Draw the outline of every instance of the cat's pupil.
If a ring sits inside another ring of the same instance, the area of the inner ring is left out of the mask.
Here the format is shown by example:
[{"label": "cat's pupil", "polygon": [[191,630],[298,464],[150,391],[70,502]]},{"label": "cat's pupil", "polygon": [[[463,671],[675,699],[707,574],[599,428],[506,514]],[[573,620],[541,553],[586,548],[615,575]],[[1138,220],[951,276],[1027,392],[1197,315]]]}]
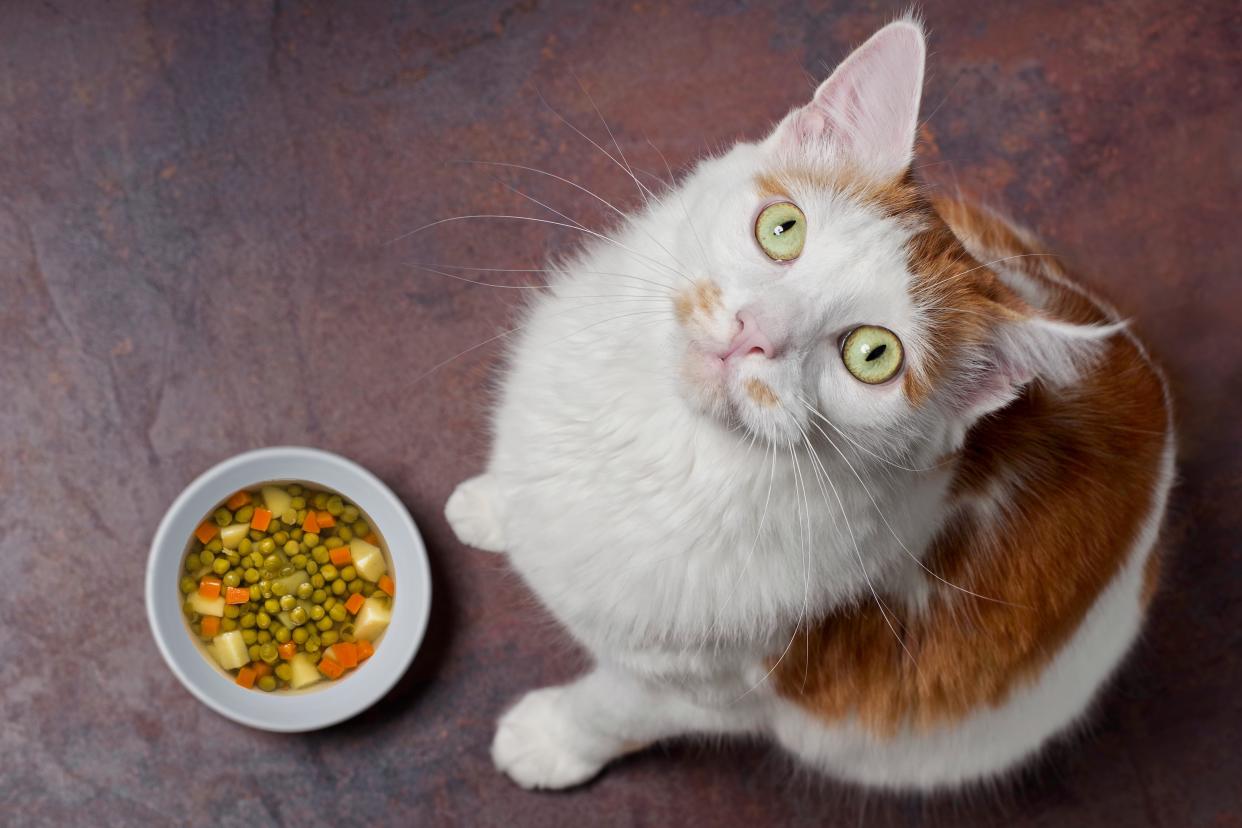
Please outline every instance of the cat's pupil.
[{"label": "cat's pupil", "polygon": [[774,235],[780,235],[792,228],[796,224],[796,220],[791,219],[782,223],[774,228],[773,231]]},{"label": "cat's pupil", "polygon": [[886,344],[880,344],[874,348],[866,355],[865,360],[869,362],[879,358],[886,350]]}]

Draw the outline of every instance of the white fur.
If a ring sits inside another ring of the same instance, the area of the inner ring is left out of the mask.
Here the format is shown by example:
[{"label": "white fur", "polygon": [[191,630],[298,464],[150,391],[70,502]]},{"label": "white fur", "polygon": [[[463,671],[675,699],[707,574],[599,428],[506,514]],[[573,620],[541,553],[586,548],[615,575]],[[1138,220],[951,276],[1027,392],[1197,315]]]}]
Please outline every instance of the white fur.
[{"label": "white fur", "polygon": [[[1004,771],[1075,719],[1128,646],[1138,625],[1137,579],[1152,538],[1140,538],[1128,564],[1041,679],[998,707],[937,731],[879,742],[848,721],[830,727],[774,694],[763,664],[786,651],[796,626],[842,605],[888,593],[915,609],[928,597],[919,559],[944,519],[949,472],[933,462],[957,446],[972,417],[946,396],[914,409],[896,382],[868,387],[848,375],[836,345],[857,324],[883,325],[901,336],[909,367],[926,359],[924,312],[911,299],[904,247],[914,230],[836,193],[815,191],[789,193],[807,215],[807,248],[792,264],[775,264],[758,249],[750,229],[764,202],[754,186],[757,175],[800,146],[780,137],[784,125],[769,139],[703,162],[686,182],[561,265],[546,294],[533,303],[512,351],[495,413],[493,452],[485,474],[461,484],[445,511],[463,542],[508,554],[514,568],[597,663],[593,671],[569,685],[532,691],[501,719],[491,753],[497,766],[525,788],[556,788],[581,783],[617,756],[660,739],[691,733],[766,733],[818,767],[870,784],[893,787],[944,786]],[[912,144],[922,61],[921,34],[916,58],[872,52],[849,65],[895,67],[912,78],[840,78],[824,87],[859,86],[879,97],[887,110],[855,122],[848,142],[801,130],[802,150],[839,162],[862,147],[887,146],[886,157],[857,159],[872,166],[894,162],[892,147]],[[1006,352],[1030,378],[1071,383],[1084,329],[1036,324],[1014,334]],[[729,341],[744,308],[784,347],[778,360],[749,355],[724,368],[710,355]],[[720,287],[720,306],[680,323],[673,314],[673,296],[705,282]],[[912,23],[872,39],[864,49],[906,48]],[[775,409],[748,397],[747,381],[761,380],[781,401]],[[1168,469],[1150,523],[1158,525]]]}]

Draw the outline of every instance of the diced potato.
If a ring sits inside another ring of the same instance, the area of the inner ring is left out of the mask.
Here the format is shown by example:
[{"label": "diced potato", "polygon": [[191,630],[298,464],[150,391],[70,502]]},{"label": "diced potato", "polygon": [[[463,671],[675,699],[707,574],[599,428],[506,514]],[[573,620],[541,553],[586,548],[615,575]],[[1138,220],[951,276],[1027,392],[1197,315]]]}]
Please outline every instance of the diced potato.
[{"label": "diced potato", "polygon": [[245,523],[235,523],[223,528],[220,533],[222,544],[224,548],[232,550],[237,548],[243,539],[246,537],[250,527]]},{"label": "diced potato", "polygon": [[287,576],[277,579],[272,583],[280,583],[284,584],[286,594],[294,594],[298,586],[304,583],[310,582],[310,576],[302,569]]},{"label": "diced potato", "polygon": [[271,511],[277,517],[284,513],[286,509],[290,508],[292,502],[292,498],[285,490],[275,487],[262,487],[261,493],[267,509]]},{"label": "diced potato", "polygon": [[386,564],[381,548],[364,540],[355,538],[350,541],[350,551],[354,567],[360,576],[371,582],[376,582],[386,572]]},{"label": "diced potato", "polygon": [[208,616],[222,617],[224,613],[225,601],[223,594],[212,599],[204,598],[198,591],[194,591],[187,596],[187,602],[193,607],[194,611],[201,615]]},{"label": "diced potato", "polygon": [[355,617],[354,624],[355,628],[354,632],[355,638],[364,639],[374,642],[383,632],[391,621],[391,610],[388,602],[377,596],[372,596],[366,600]]},{"label": "diced potato", "polygon": [[210,650],[217,661],[225,670],[231,670],[239,668],[247,664],[250,660],[247,647],[240,631],[234,630],[216,635]]},{"label": "diced potato", "polygon": [[301,689],[316,683],[324,677],[317,668],[316,663],[308,653],[298,652],[289,662],[292,672],[290,686],[294,689]]}]

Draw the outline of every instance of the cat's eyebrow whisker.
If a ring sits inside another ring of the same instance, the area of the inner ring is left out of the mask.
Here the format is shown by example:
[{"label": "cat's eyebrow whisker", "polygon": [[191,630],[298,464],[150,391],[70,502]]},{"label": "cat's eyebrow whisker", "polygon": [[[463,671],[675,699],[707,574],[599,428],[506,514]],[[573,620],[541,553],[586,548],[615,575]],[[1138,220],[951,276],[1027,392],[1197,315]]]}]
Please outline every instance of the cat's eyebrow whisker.
[{"label": "cat's eyebrow whisker", "polygon": [[416,235],[440,225],[467,220],[508,220],[523,221],[565,228],[586,234],[611,244],[627,252],[638,259],[648,261],[685,280],[693,287],[693,282],[689,277],[677,270],[657,260],[638,252],[607,235],[573,224],[529,216],[502,214],[470,214],[449,217],[432,222],[408,232],[392,240],[389,244]]},{"label": "cat's eyebrow whisker", "polygon": [[[562,274],[562,270],[555,268],[512,268],[480,267],[456,264],[438,263],[426,263],[410,261],[404,263],[411,266],[495,273],[525,273]],[[674,288],[666,283],[650,280],[633,274],[611,271],[575,270],[576,274],[591,275],[612,276],[631,279],[659,288],[672,297],[675,293]],[[520,287],[530,287],[549,288],[554,286],[546,285],[532,285]]]},{"label": "cat's eyebrow whisker", "polygon": [[930,576],[951,588],[979,599],[1021,609],[1031,609],[1031,607],[984,595],[948,581],[930,568],[908,548],[896,532],[858,471],[828,434],[812,420],[810,424],[824,437],[845,463],[860,485],[891,535],[905,554]]},{"label": "cat's eyebrow whisker", "polygon": [[571,70],[570,74],[591,105],[600,121],[604,127],[620,159],[620,163],[637,186],[640,197],[647,203],[647,198],[645,187],[635,175],[616,137],[593,97],[577,75]]},{"label": "cat's eyebrow whisker", "polygon": [[536,94],[547,109],[564,124],[589,143],[633,179],[640,191],[645,193],[659,202],[658,196],[648,188],[610,153],[598,143],[583,132],[551,106],[541,92],[536,89]]},{"label": "cat's eyebrow whisker", "polygon": [[869,449],[849,436],[830,421],[827,417],[804,398],[795,394],[798,401],[812,414],[822,420],[827,424],[843,438],[849,442],[857,449],[890,466],[906,471],[917,473],[931,471],[946,467],[952,463],[951,459],[926,467],[921,468],[909,467],[896,463]]},{"label": "cat's eyebrow whisker", "polygon": [[[611,202],[598,194],[574,181],[551,172],[525,165],[505,162],[464,160],[460,163],[466,163],[493,166],[524,171],[548,177],[557,181],[568,185],[592,197],[607,207],[622,218],[628,221],[630,217],[623,211]],[[651,233],[643,229],[644,234],[675,262],[684,269],[689,269]]]},{"label": "cat's eyebrow whisker", "polygon": [[[507,285],[469,279],[428,265],[412,264],[417,269],[446,278],[469,284],[497,289],[522,291],[527,290],[556,291],[559,286],[551,285]],[[589,295],[570,293],[557,293],[559,295],[571,298],[640,298],[632,294],[611,294]],[[635,286],[631,289],[639,292],[639,296],[644,296],[668,301],[669,293]]]},{"label": "cat's eyebrow whisker", "polygon": [[[711,266],[704,246],[685,204],[681,191],[677,191],[677,198],[683,214],[696,240],[700,253],[702,264],[705,270]],[[668,174],[671,188],[671,182],[675,180],[671,167],[664,154],[647,138],[648,145],[660,156]]]}]

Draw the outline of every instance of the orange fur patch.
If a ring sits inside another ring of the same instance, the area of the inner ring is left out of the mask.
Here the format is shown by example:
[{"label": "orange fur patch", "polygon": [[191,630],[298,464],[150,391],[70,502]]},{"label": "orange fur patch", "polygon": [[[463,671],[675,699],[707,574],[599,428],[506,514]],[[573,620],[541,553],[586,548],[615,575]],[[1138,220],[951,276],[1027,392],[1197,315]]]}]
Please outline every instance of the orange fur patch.
[{"label": "orange fur patch", "polygon": [[[1031,680],[1071,637],[1104,588],[1119,571],[1151,507],[1166,438],[1167,408],[1160,376],[1131,340],[1120,335],[1109,341],[1103,358],[1075,388],[1054,392],[1035,384],[1013,403],[974,425],[957,459],[951,495],[962,502],[1002,489],[1013,493],[996,523],[965,507],[956,512],[930,546],[925,565],[946,581],[995,601],[984,600],[947,587],[928,576],[934,597],[922,613],[907,612],[888,599],[892,629],[873,601],[840,610],[800,633],[773,673],[778,691],[821,717],[834,720],[852,714],[877,734],[891,734],[903,724],[925,727],[963,717],[981,706],[1001,704],[1014,689]],[[926,290],[951,290],[945,313],[941,359],[948,360],[964,340],[985,335],[980,323],[952,308],[985,308],[989,314],[1017,313],[1022,304],[987,267],[965,273],[977,265],[933,209],[911,249],[911,261]],[[963,209],[951,217],[972,222],[960,232],[984,233],[990,244],[1020,244],[1014,255],[1030,247],[1016,231],[991,225],[995,218]],[[1107,318],[1098,307],[1048,278],[1054,309],[1076,322]],[[932,383],[946,366],[932,362],[914,383]],[[957,274],[963,286],[934,287],[934,274]]]},{"label": "orange fur patch", "polygon": [[702,281],[678,293],[674,299],[674,312],[677,319],[684,324],[697,312],[709,318],[721,307],[721,289],[712,281]]},{"label": "orange fur patch", "polygon": [[753,377],[746,380],[745,387],[748,396],[757,403],[765,407],[773,407],[778,403],[778,398],[775,392],[765,383]]}]

